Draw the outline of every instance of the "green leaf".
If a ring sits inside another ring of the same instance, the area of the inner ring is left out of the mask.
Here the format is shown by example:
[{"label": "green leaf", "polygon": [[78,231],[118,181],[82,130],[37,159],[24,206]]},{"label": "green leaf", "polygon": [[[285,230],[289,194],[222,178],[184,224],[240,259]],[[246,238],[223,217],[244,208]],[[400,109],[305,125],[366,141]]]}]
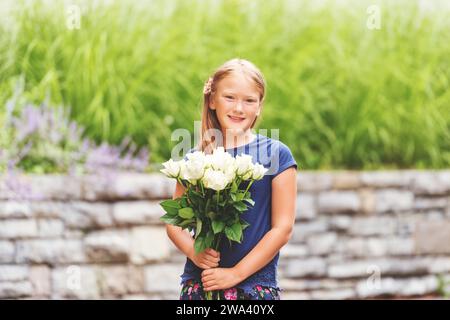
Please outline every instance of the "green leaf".
[{"label": "green leaf", "polygon": [[166,212],[171,214],[176,215],[181,207],[177,200],[166,200],[161,202],[160,203],[160,204]]},{"label": "green leaf", "polygon": [[178,225],[179,220],[177,216],[175,217],[168,213],[159,218],[161,219],[160,220],[168,224],[174,225]]},{"label": "green leaf", "polygon": [[196,226],[196,231],[195,240],[198,237],[202,230],[202,220],[198,218],[197,217]]},{"label": "green leaf", "polygon": [[187,197],[185,196],[184,195],[181,199],[180,203],[181,207],[188,207],[188,205],[189,205],[187,201]]},{"label": "green leaf", "polygon": [[210,205],[211,198],[208,197],[206,203],[205,207],[205,211],[208,212]]},{"label": "green leaf", "polygon": [[216,219],[217,215],[218,214],[213,211],[209,211],[207,214],[207,217],[211,219],[212,220]]},{"label": "green leaf", "polygon": [[242,191],[243,192],[233,193],[232,192],[231,197],[234,202],[238,202],[243,200],[244,198],[244,192]]},{"label": "green leaf", "polygon": [[190,201],[191,205],[195,206],[196,207],[200,206],[199,205],[198,198],[194,195],[189,195],[189,197],[188,197]]},{"label": "green leaf", "polygon": [[235,180],[234,180],[231,187],[231,192],[233,193],[237,191],[238,189],[238,185],[237,185]]},{"label": "green leaf", "polygon": [[248,192],[246,193],[244,198],[242,199],[251,199],[251,192],[250,191],[246,191]]},{"label": "green leaf", "polygon": [[225,229],[225,233],[226,235],[229,239],[240,243],[241,242],[242,232],[242,227],[239,223],[235,223],[230,227],[226,227]]},{"label": "green leaf", "polygon": [[225,226],[225,223],[222,221],[216,221],[216,220],[212,222],[212,227],[214,234],[216,234],[224,230]]},{"label": "green leaf", "polygon": [[251,225],[245,221],[241,219],[242,230],[244,230]]},{"label": "green leaf", "polygon": [[164,216],[173,218],[178,217],[178,209],[176,212],[171,210],[170,212],[166,212]]},{"label": "green leaf", "polygon": [[233,209],[226,213],[228,214],[224,217],[225,222],[227,226],[231,226],[235,223],[239,221],[239,216],[241,215],[240,211],[237,210],[233,208]]},{"label": "green leaf", "polygon": [[192,189],[190,189],[189,192],[199,197],[202,197],[202,194],[201,193],[196,191]]},{"label": "green leaf", "polygon": [[203,251],[207,248],[205,245],[205,238],[202,236],[200,236],[195,239],[194,246],[195,253],[199,253]]},{"label": "green leaf", "polygon": [[205,246],[206,248],[210,248],[214,240],[214,234],[212,232],[208,232],[208,233],[205,239]]},{"label": "green leaf", "polygon": [[235,208],[239,211],[242,212],[246,210],[247,210],[247,206],[242,202],[237,202],[233,204],[234,208]]},{"label": "green leaf", "polygon": [[189,198],[194,204],[194,205],[198,206],[202,206],[202,204],[204,201],[204,197],[199,193],[193,190],[190,190],[189,193]]},{"label": "green leaf", "polygon": [[254,206],[255,202],[251,199],[245,199],[244,201],[248,202],[249,203],[253,206]]},{"label": "green leaf", "polygon": [[190,219],[194,217],[194,212],[192,208],[188,207],[177,210],[179,211],[178,212],[178,215],[183,218],[186,219]]},{"label": "green leaf", "polygon": [[194,219],[188,219],[190,220],[185,220],[178,225],[184,229],[191,224],[195,223],[194,222]]}]

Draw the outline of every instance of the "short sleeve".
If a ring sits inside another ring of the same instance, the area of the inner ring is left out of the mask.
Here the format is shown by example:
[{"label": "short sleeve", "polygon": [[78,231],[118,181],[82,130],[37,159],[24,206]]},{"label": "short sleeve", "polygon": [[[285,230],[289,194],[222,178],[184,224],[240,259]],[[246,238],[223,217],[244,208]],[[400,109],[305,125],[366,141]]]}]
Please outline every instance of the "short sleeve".
[{"label": "short sleeve", "polygon": [[273,179],[274,178],[281,173],[287,169],[293,166],[297,169],[298,168],[297,163],[295,159],[292,154],[291,150],[283,143],[279,141],[278,154],[278,164],[279,162],[278,168],[273,175]]}]

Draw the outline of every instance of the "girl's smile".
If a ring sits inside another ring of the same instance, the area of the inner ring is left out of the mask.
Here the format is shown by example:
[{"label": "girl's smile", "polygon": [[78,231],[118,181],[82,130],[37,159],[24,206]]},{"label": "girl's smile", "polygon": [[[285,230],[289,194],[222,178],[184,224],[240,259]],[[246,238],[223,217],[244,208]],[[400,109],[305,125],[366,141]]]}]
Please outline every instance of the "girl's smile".
[{"label": "girl's smile", "polygon": [[218,82],[217,89],[212,98],[210,108],[216,111],[216,114],[222,128],[226,132],[227,130],[236,135],[249,135],[249,130],[252,124],[260,112],[260,92],[253,81],[246,75],[241,72],[234,72]]},{"label": "girl's smile", "polygon": [[231,120],[232,121],[237,123],[241,123],[241,122],[246,119],[242,117],[237,117],[229,115],[228,116]]}]

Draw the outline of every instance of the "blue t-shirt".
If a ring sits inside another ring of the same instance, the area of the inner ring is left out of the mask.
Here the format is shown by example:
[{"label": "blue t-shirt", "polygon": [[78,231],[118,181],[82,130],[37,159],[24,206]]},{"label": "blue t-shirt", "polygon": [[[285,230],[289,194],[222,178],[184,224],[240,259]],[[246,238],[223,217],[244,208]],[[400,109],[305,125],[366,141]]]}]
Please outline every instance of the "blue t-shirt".
[{"label": "blue t-shirt", "polygon": [[[261,134],[257,134],[255,139],[246,145],[224,150],[234,156],[241,154],[248,154],[252,156],[253,163],[258,162],[268,169],[263,179],[254,182],[249,189],[251,193],[251,197],[255,202],[255,206],[251,206],[240,216],[250,224],[243,232],[243,239],[241,243],[231,242],[231,247],[228,239],[223,238],[219,246],[218,250],[221,254],[221,259],[219,263],[219,267],[229,268],[234,266],[248,254],[258,243],[271,228],[271,199],[272,189],[271,184],[273,178],[291,166],[297,168],[297,164],[290,150],[285,144],[278,140],[272,139]],[[279,254],[279,252],[267,265],[243,281],[236,286],[249,293],[255,285],[267,286],[279,289],[277,283],[277,269]],[[194,279],[200,282],[202,269],[198,267],[188,258],[187,258],[181,280],[181,284],[190,279]],[[188,153],[196,151],[196,147],[188,151]]]}]

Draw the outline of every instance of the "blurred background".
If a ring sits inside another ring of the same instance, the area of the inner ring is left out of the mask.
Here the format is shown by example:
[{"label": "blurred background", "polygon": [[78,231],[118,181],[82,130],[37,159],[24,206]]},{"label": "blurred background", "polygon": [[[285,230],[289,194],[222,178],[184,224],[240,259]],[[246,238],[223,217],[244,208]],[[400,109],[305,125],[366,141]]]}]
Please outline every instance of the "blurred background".
[{"label": "blurred background", "polygon": [[[149,147],[152,162],[160,162],[170,157],[172,130],[181,127],[193,131],[193,121],[200,119],[201,90],[204,82],[217,66],[232,57],[245,57],[261,68],[268,83],[267,101],[259,128],[280,128],[282,137],[304,169],[347,168],[444,168],[450,163],[448,91],[450,39],[448,1],[432,1],[219,1],[3,1],[0,46],[0,105],[4,106],[13,93],[19,79],[23,78],[23,96],[29,101],[40,105],[48,96],[50,104],[71,107],[71,118],[86,128],[86,135],[98,142],[105,141],[117,144],[129,134],[138,145]],[[380,29],[368,29],[371,15],[366,10],[378,2],[381,22]]]},{"label": "blurred background", "polygon": [[163,213],[157,202],[172,195],[174,186],[157,172],[177,142],[170,139],[173,131],[181,127],[194,132],[194,121],[200,121],[203,83],[222,62],[235,57],[247,58],[260,68],[268,83],[266,103],[256,128],[279,128],[281,140],[290,147],[299,165],[299,189],[296,232],[280,265],[281,286],[286,288],[285,298],[301,299],[390,297],[445,297],[450,270],[450,58],[450,2],[442,0],[353,1],[257,0],[51,1],[0,0],[0,298],[176,298],[184,259],[170,243],[158,218]]}]

